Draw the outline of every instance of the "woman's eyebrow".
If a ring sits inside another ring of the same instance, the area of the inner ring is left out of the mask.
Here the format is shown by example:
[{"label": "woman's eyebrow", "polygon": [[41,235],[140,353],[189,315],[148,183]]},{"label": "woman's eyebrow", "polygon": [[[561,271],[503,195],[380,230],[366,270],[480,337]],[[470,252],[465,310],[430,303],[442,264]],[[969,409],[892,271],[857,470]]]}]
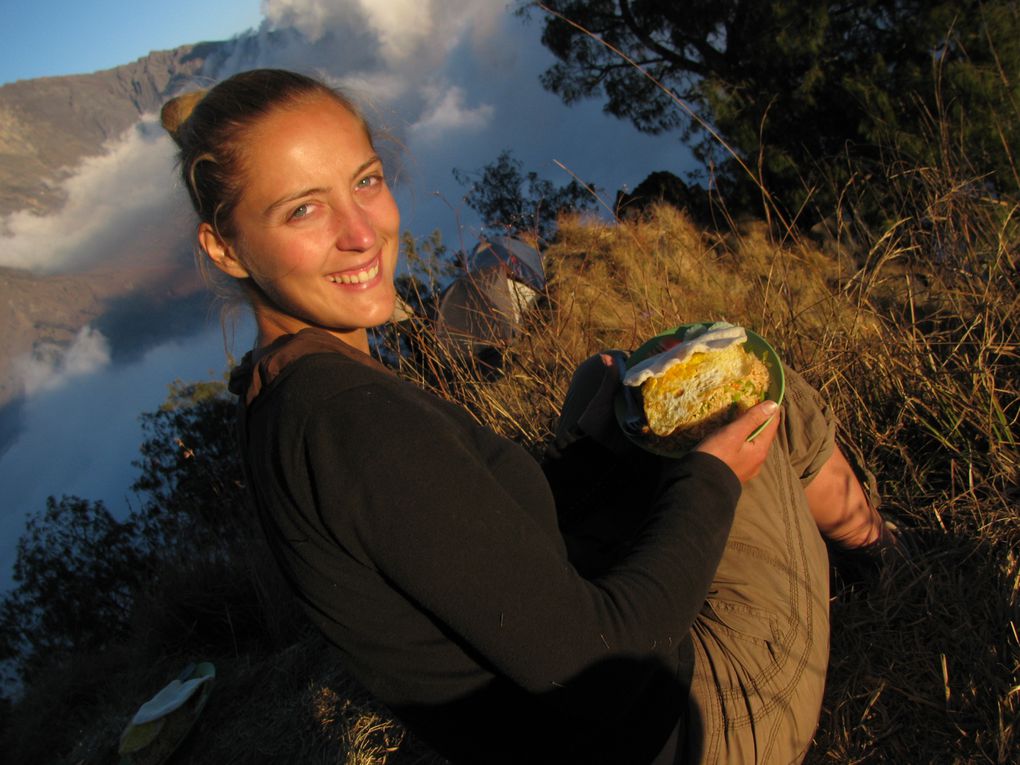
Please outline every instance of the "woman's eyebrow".
[{"label": "woman's eyebrow", "polygon": [[[303,189],[279,199],[270,204],[264,211],[264,216],[269,216],[274,210],[291,202],[306,196],[329,191],[331,187],[314,187]],[[355,169],[352,178],[356,177],[374,164],[381,163],[381,159],[377,155],[373,155]]]},{"label": "woman's eyebrow", "polygon": [[265,209],[263,214],[268,217],[274,210],[291,202],[306,196],[330,191],[329,187],[315,187],[304,189],[288,195],[272,203]]},{"label": "woman's eyebrow", "polygon": [[356,169],[352,177],[356,177],[375,164],[381,164],[381,158],[377,155],[373,155],[369,158]]}]

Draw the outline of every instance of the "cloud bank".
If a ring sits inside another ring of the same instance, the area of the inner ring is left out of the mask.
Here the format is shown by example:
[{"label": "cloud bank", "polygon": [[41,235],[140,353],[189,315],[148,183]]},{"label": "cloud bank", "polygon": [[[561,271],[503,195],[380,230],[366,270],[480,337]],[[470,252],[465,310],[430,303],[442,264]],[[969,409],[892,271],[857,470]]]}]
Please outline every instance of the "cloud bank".
[{"label": "cloud bank", "polygon": [[444,139],[453,134],[468,132],[477,133],[488,126],[495,112],[495,107],[485,103],[472,107],[465,104],[467,96],[462,88],[454,86],[445,91],[435,90],[430,91],[426,107],[417,121],[410,126],[408,131],[413,141],[425,144],[431,144]]},{"label": "cloud bank", "polygon": [[181,207],[173,192],[170,171],[174,163],[172,143],[151,115],[128,130],[118,139],[107,144],[105,154],[85,160],[74,175],[63,183],[68,201],[58,213],[42,217],[22,210],[7,216],[3,226],[10,234],[0,238],[0,265],[40,273],[66,272],[101,263],[126,239],[175,218],[167,212]]},{"label": "cloud bank", "polygon": [[16,360],[15,365],[24,386],[25,396],[32,397],[44,391],[51,391],[59,389],[75,378],[89,375],[107,366],[110,360],[110,348],[107,340],[99,330],[86,326],[79,330],[71,345],[64,351],[54,348],[47,353],[39,353]]}]

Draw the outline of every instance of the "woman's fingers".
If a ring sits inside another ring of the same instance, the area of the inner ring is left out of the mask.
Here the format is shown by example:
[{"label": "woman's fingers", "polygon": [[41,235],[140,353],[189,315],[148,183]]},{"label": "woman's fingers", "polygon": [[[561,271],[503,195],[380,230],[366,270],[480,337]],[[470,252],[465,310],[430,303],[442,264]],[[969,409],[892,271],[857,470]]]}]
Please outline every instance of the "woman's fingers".
[{"label": "woman's fingers", "polygon": [[772,401],[765,401],[749,410],[733,421],[707,437],[695,447],[695,450],[711,454],[726,463],[743,483],[758,475],[777,432],[779,423],[778,405]]}]

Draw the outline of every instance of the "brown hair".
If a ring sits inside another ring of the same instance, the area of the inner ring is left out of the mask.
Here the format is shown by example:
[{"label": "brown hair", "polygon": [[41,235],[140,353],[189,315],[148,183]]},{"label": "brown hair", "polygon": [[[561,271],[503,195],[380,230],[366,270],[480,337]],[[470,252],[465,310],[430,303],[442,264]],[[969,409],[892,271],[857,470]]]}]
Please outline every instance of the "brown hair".
[{"label": "brown hair", "polygon": [[182,179],[200,220],[211,225],[218,235],[228,237],[232,234],[231,215],[240,197],[243,184],[241,162],[244,134],[262,117],[274,109],[317,96],[330,98],[352,113],[361,123],[371,144],[372,135],[361,113],[346,96],[313,78],[290,71],[273,69],[256,69],[234,75],[209,90],[185,93],[167,102],[161,112],[161,122],[179,147],[179,160]]}]

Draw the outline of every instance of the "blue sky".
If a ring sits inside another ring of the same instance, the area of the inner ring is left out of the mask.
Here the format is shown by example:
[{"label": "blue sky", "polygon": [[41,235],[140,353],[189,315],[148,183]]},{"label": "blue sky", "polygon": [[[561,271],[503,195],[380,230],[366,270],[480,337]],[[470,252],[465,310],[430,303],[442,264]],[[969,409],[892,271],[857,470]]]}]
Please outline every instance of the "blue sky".
[{"label": "blue sky", "polygon": [[259,25],[261,19],[260,0],[175,0],[171,2],[147,0],[56,0],[52,2],[25,2],[18,0],[0,0],[0,84],[19,79],[90,72],[130,62],[151,52],[205,40],[222,40]]}]

